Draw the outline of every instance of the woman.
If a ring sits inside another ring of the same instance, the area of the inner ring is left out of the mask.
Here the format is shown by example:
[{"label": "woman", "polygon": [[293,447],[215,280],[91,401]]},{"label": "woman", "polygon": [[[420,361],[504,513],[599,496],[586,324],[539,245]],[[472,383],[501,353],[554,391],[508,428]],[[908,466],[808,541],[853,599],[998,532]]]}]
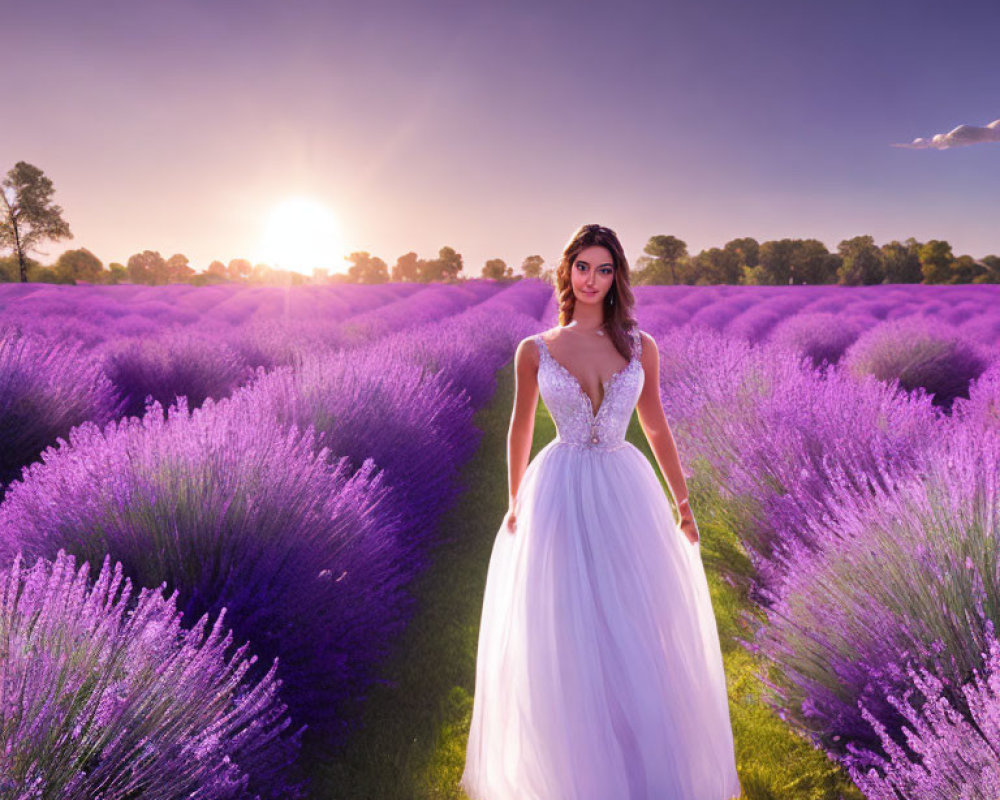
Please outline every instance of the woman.
[{"label": "woman", "polygon": [[[658,352],[654,340],[635,325],[627,259],[613,230],[587,224],[570,239],[557,270],[560,326],[522,341],[515,352],[516,394],[508,439],[509,508],[494,543],[487,576],[478,645],[474,705],[461,786],[472,800],[726,800],[740,795],[719,640],[685,481],[659,397]],[[634,409],[675,498],[681,519],[678,524],[649,460],[623,437]],[[555,422],[558,434],[528,463],[539,390]]]}]

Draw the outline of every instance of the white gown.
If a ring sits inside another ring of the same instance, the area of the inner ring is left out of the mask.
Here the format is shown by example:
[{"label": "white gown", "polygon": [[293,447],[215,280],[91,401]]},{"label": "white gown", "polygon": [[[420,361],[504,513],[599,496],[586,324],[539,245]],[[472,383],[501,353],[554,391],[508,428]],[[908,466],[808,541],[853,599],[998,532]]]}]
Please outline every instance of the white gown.
[{"label": "white gown", "polygon": [[650,460],[623,437],[644,383],[637,328],[631,333],[636,344],[632,360],[608,381],[598,413],[576,379],[549,352],[540,335],[533,338],[540,351],[538,378],[541,395],[555,422],[558,435],[532,459],[519,486],[516,531],[499,528],[490,558],[479,632],[473,712],[461,787],[472,800],[728,800],[740,794],[719,639],[699,546],[683,536]]}]

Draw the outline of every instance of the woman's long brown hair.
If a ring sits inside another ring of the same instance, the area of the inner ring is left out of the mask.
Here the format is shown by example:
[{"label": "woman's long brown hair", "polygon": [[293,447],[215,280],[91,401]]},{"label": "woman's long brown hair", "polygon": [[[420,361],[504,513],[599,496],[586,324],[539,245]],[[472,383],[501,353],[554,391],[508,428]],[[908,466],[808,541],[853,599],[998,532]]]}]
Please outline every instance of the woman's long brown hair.
[{"label": "woman's long brown hair", "polygon": [[612,343],[622,356],[631,360],[633,344],[629,334],[631,330],[637,323],[633,315],[634,299],[630,284],[629,265],[618,237],[612,229],[595,224],[581,226],[573,235],[566,246],[556,270],[556,291],[559,304],[559,325],[567,325],[572,321],[577,301],[572,289],[571,270],[577,256],[582,250],[595,245],[605,247],[611,253],[613,262],[613,283],[604,299],[604,318]]}]

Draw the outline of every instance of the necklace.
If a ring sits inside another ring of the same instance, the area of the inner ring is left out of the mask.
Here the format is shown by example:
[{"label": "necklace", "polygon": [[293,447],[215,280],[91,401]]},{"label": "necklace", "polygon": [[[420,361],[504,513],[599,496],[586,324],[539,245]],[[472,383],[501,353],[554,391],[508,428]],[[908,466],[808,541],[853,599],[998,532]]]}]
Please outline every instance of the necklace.
[{"label": "necklace", "polygon": [[[602,326],[594,330],[594,333],[599,336],[605,336],[604,325],[606,324],[602,322]],[[566,328],[577,327],[577,322],[575,319],[565,326]]]}]

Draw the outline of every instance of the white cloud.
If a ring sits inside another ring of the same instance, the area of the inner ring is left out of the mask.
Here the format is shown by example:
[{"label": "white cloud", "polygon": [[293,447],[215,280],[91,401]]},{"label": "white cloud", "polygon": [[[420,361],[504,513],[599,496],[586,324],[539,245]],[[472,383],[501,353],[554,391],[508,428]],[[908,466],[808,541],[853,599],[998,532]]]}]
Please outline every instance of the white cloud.
[{"label": "white cloud", "polygon": [[983,127],[964,125],[960,125],[945,134],[937,134],[930,138],[918,138],[909,143],[894,144],[891,146],[921,149],[925,148],[946,149],[953,147],[988,142],[1000,142],[1000,118]]}]

